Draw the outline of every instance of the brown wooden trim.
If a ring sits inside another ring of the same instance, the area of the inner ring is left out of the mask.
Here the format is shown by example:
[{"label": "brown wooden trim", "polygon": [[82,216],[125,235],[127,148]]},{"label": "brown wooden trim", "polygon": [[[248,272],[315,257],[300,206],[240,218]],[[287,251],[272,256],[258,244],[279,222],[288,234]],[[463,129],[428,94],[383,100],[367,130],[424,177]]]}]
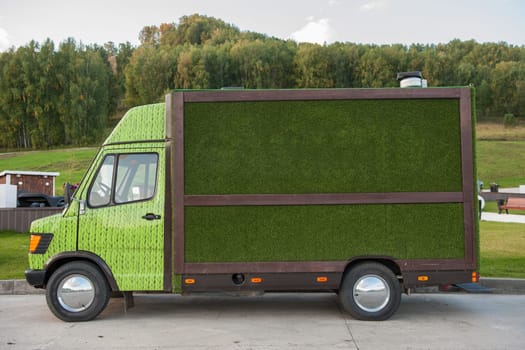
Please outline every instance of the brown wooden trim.
[{"label": "brown wooden trim", "polygon": [[475,207],[477,200],[475,197],[474,176],[473,134],[472,127],[471,92],[470,88],[461,88],[460,103],[461,146],[462,174],[464,201],[464,234],[465,261],[471,264],[476,264],[476,255],[474,249],[477,245],[475,237],[475,224],[477,220],[475,213]]},{"label": "brown wooden trim", "polygon": [[424,203],[459,203],[463,202],[463,193],[459,192],[394,192],[390,193],[343,193],[321,194],[271,194],[249,195],[185,195],[184,200],[184,206],[245,206],[268,205],[327,205],[350,204],[401,204]]},{"label": "brown wooden trim", "polygon": [[282,101],[305,100],[334,100],[355,99],[359,100],[364,99],[425,99],[448,98],[460,98],[462,88],[437,88],[415,89],[402,89],[396,88],[394,89],[340,89],[298,90],[256,90],[234,91],[214,91],[184,92],[184,102],[227,102],[250,101]]},{"label": "brown wooden trim", "polygon": [[454,270],[472,270],[477,269],[475,265],[463,259],[401,259],[399,260],[395,260],[395,262],[400,268],[402,272],[409,271],[431,271]]},{"label": "brown wooden trim", "polygon": [[171,113],[173,132],[173,179],[173,185],[172,189],[173,193],[173,232],[174,236],[173,243],[173,272],[177,274],[183,273],[184,265],[184,110],[183,93],[175,93],[170,95],[172,99],[171,104]]},{"label": "brown wooden trim", "polygon": [[[254,262],[248,263],[244,262],[234,263],[185,263],[185,274],[206,274],[251,273],[291,273],[302,272],[300,273],[344,272],[345,268],[352,262],[349,260],[342,261],[322,261],[300,262]],[[393,260],[400,268],[401,272],[410,271],[466,270],[474,270],[476,267],[462,259],[400,259],[398,260]],[[384,258],[372,257],[360,257],[356,260],[385,260]]]},{"label": "brown wooden trim", "polygon": [[[233,274],[188,274],[183,276],[183,281],[189,279],[193,280],[191,284],[182,283],[182,293],[209,292],[237,292],[264,291],[268,292],[277,291],[318,291],[339,290],[343,276],[343,272],[293,272],[291,273],[242,273],[244,279],[239,283],[233,282]],[[448,285],[448,284],[467,283],[472,282],[472,275],[471,271],[461,270],[448,270],[444,271],[407,271],[403,273],[403,287],[407,288]],[[419,281],[419,275],[424,275],[429,279],[425,281]],[[326,279],[324,283],[317,282],[317,278],[322,276]],[[254,276],[260,281],[256,283],[252,282]]]},{"label": "brown wooden trim", "polygon": [[225,263],[185,263],[185,274],[191,274],[238,273],[281,273],[304,272],[342,272],[349,263],[348,261],[333,261],[317,262],[314,261],[310,262],[279,262]]},{"label": "brown wooden trim", "polygon": [[471,202],[465,202],[463,206],[464,212],[464,233],[465,261],[469,263],[475,263],[477,256],[475,252],[475,248],[477,245],[475,238],[475,227],[477,222],[474,211],[474,204]]},{"label": "brown wooden trim", "polygon": [[[449,285],[452,281],[453,284],[466,283],[472,283],[472,271],[467,271],[461,270],[459,271],[428,271],[406,272],[403,275],[403,287],[406,288],[433,286]],[[419,281],[417,277],[421,275],[424,275],[428,277],[428,281]]]},{"label": "brown wooden trim", "polygon": [[[243,274],[244,281],[237,284],[233,282],[232,274],[191,274],[183,276],[182,289],[183,293],[201,292],[216,291],[221,292],[228,291],[232,292],[255,291],[297,291],[301,290],[306,291],[338,290],[342,277],[342,273],[328,272],[330,273],[265,273]],[[317,277],[322,276],[326,278],[326,281],[322,283],[317,281]],[[186,278],[192,279],[194,283],[190,284],[183,283]],[[260,279],[260,282],[255,283],[250,280],[254,277]]]},{"label": "brown wooden trim", "polygon": [[[470,88],[430,88],[428,89],[350,89],[304,90],[233,91],[180,92],[169,95],[172,106],[170,113],[174,140],[173,165],[177,166],[173,169],[173,234],[174,274],[195,273],[277,272],[340,272],[348,263],[347,261],[331,262],[275,262],[253,263],[184,263],[184,206],[247,205],[302,205],[313,204],[436,203],[456,202],[464,204],[465,248],[465,259],[442,259],[436,260],[424,259],[396,260],[402,271],[450,270],[476,269],[474,218],[474,203],[473,162]],[[209,195],[184,195],[184,102],[221,102],[266,101],[374,99],[460,99],[462,172],[463,192],[400,193],[306,194],[285,194]]]}]

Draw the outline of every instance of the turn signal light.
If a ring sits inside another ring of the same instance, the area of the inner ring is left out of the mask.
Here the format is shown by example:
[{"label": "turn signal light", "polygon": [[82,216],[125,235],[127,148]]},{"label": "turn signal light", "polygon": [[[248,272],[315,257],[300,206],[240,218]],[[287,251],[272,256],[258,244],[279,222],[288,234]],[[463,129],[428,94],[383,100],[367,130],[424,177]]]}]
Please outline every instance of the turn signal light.
[{"label": "turn signal light", "polygon": [[258,277],[254,277],[252,278],[251,279],[251,283],[257,284],[262,282],[262,278]]},{"label": "turn signal light", "polygon": [[192,285],[196,283],[195,279],[193,278],[186,278],[184,281],[184,283],[188,285]]},{"label": "turn signal light", "polygon": [[472,271],[472,283],[476,283],[479,282],[479,276],[478,272],[474,271],[473,273]]},{"label": "turn signal light", "polygon": [[30,238],[29,252],[32,253],[34,253],[39,245],[42,238],[42,236],[40,235],[31,235]]},{"label": "turn signal light", "polygon": [[421,275],[417,277],[418,281],[423,282],[425,282],[429,280],[429,277],[425,275]]},{"label": "turn signal light", "polygon": [[45,254],[49,247],[53,238],[53,234],[49,233],[33,233],[30,235],[29,250],[29,254]]},{"label": "turn signal light", "polygon": [[328,281],[328,277],[324,276],[318,276],[316,279],[317,282],[320,283],[326,283]]}]

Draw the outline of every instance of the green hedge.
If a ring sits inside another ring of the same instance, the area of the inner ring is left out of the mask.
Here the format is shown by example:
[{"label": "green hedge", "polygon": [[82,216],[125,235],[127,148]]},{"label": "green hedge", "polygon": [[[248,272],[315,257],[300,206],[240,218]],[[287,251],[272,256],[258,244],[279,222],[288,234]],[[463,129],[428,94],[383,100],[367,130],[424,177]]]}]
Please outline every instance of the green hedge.
[{"label": "green hedge", "polygon": [[457,100],[351,100],[347,101],[325,101],[201,103],[185,104],[185,194],[333,193],[349,192],[461,191],[459,108]]}]

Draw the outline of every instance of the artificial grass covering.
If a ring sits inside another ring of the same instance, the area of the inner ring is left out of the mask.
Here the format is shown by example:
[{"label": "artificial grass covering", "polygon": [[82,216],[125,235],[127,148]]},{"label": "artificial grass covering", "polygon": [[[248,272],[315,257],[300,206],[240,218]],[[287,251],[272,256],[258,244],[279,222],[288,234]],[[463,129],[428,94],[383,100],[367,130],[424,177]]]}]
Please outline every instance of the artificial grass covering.
[{"label": "artificial grass covering", "polygon": [[[185,194],[291,194],[314,193],[422,192],[457,192],[462,190],[459,103],[456,99],[420,99],[416,100],[375,100],[191,103],[185,104]],[[185,207],[185,262],[232,262],[344,260],[357,255],[385,255],[400,259],[425,258],[462,258],[464,253],[463,218],[462,204],[346,205],[198,207]]]},{"label": "artificial grass covering", "polygon": [[335,193],[449,191],[461,191],[459,109],[457,100],[429,100],[364,100],[208,103],[189,103],[185,105],[185,194]]},{"label": "artificial grass covering", "polygon": [[431,258],[463,258],[464,250],[463,221],[463,210],[461,204],[441,204],[411,205],[352,205],[296,206],[194,207],[186,208],[185,219],[185,262],[251,262],[274,261],[316,261],[345,260],[353,256],[377,255],[394,257],[400,259]]}]

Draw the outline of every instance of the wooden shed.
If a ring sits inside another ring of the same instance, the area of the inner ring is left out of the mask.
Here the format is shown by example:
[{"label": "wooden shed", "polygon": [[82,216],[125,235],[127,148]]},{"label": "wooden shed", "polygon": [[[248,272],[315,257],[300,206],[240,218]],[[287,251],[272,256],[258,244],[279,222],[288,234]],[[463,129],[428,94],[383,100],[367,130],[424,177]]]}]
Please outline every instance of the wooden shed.
[{"label": "wooden shed", "polygon": [[5,171],[0,172],[0,184],[7,184],[16,185],[18,191],[33,193],[42,193],[51,196],[55,196],[55,178],[60,174],[57,172],[48,172],[26,171],[3,170]]}]

